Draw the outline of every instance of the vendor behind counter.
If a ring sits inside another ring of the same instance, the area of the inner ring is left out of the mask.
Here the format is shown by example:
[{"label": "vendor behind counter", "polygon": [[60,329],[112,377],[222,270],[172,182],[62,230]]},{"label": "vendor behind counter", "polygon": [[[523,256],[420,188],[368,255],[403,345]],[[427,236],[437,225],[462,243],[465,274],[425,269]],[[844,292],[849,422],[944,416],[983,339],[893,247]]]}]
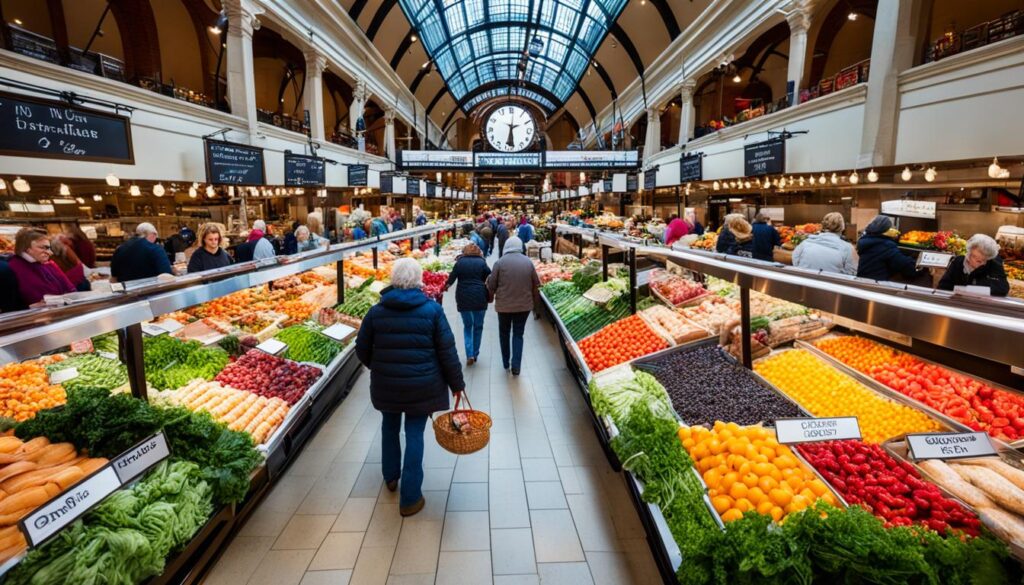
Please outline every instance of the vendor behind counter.
[{"label": "vendor behind counter", "polygon": [[999,244],[992,238],[984,234],[976,234],[968,240],[966,255],[953,258],[940,281],[937,288],[941,290],[953,291],[957,286],[977,286],[989,288],[991,296],[1007,296],[1010,289],[1002,261],[999,257]]}]

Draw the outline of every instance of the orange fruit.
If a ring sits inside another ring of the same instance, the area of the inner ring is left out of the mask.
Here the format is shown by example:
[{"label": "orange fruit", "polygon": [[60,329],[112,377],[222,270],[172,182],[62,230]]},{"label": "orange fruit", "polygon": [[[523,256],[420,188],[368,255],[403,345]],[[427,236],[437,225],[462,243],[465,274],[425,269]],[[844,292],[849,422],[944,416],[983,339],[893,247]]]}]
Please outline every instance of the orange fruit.
[{"label": "orange fruit", "polygon": [[745,498],[747,494],[748,490],[747,486],[741,482],[734,482],[729,489],[729,495],[736,499]]},{"label": "orange fruit", "polygon": [[769,496],[771,500],[776,505],[783,508],[791,502],[793,495],[785,490],[776,488],[770,491]]}]

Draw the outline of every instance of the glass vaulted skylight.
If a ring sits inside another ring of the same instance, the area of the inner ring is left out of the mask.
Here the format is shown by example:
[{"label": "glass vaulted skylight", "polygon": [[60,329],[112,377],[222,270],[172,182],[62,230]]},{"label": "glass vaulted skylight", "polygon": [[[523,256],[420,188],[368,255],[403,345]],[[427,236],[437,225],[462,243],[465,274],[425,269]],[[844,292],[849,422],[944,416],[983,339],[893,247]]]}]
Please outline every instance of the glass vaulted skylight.
[{"label": "glass vaulted skylight", "polygon": [[[496,97],[495,90],[521,86],[514,94],[533,99],[548,111],[552,111],[568,100],[609,28],[625,6],[626,0],[399,0],[400,5],[419,35],[434,64],[447,83],[448,89],[466,111],[481,101],[478,96],[486,94]],[[520,74],[519,63],[529,48],[532,54],[525,59],[526,67]]]}]

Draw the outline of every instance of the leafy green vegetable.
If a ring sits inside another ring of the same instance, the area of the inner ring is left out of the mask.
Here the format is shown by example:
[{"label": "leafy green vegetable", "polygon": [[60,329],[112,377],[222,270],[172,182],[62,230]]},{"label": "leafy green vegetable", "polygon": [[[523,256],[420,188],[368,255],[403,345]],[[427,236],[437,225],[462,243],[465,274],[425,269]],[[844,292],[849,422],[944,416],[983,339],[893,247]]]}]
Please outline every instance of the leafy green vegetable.
[{"label": "leafy green vegetable", "polygon": [[83,388],[100,388],[112,390],[128,384],[127,367],[117,359],[112,360],[95,354],[82,354],[73,356],[65,360],[48,365],[46,369],[47,374],[74,367],[78,372],[78,376],[62,383],[65,390],[73,390]]},{"label": "leafy green vegetable", "polygon": [[325,366],[331,362],[337,354],[341,352],[342,346],[333,340],[320,333],[321,327],[311,324],[302,324],[286,328],[275,335],[275,338],[289,345],[283,358],[301,362],[314,362]]},{"label": "leafy green vegetable", "polygon": [[230,359],[227,352],[218,347],[205,347],[197,341],[184,341],[165,335],[144,338],[144,362],[147,382],[159,390],[176,389],[197,378],[210,380],[226,366]]}]

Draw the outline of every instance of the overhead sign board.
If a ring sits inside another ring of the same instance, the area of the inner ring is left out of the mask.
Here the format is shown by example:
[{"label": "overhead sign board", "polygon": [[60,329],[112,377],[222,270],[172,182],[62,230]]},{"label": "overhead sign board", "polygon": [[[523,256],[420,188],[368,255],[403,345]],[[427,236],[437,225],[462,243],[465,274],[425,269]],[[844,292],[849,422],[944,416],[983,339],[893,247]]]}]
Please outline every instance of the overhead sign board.
[{"label": "overhead sign board", "polygon": [[652,190],[656,188],[657,182],[657,171],[654,169],[649,169],[643,173],[644,175],[644,190]]},{"label": "overhead sign board", "polygon": [[511,153],[487,152],[480,152],[475,154],[475,165],[477,168],[496,169],[524,169],[537,168],[541,167],[541,153],[537,152]]},{"label": "overhead sign board", "polygon": [[424,169],[472,168],[474,164],[474,157],[472,152],[466,151],[405,150],[399,150],[398,155],[397,166],[401,169],[417,170]]},{"label": "overhead sign board", "polygon": [[438,187],[437,183],[431,182],[426,182],[425,197],[430,198],[435,198],[437,195],[437,187]]},{"label": "overhead sign board", "polygon": [[624,150],[622,151],[545,151],[544,156],[544,167],[550,169],[635,169],[639,167],[639,158],[637,150]]},{"label": "overhead sign board", "polygon": [[389,172],[381,172],[380,175],[380,192],[383,194],[389,194],[393,193],[394,189],[393,184],[394,175]]},{"label": "overhead sign board", "polygon": [[285,186],[320,186],[325,185],[325,162],[323,158],[310,156],[291,154],[286,153],[284,158],[285,168]]},{"label": "overhead sign board", "polygon": [[130,120],[126,117],[88,109],[56,101],[45,100],[0,91],[0,155],[53,158],[74,160],[134,164],[134,158]]},{"label": "overhead sign board", "polygon": [[702,168],[703,154],[701,153],[684,155],[680,160],[679,179],[679,183],[697,182],[703,180]]},{"label": "overhead sign board", "polygon": [[749,176],[756,176],[785,173],[785,141],[779,138],[766,141],[744,145],[744,175]]},{"label": "overhead sign board", "polygon": [[207,182],[213,184],[244,185],[252,186],[265,184],[265,175],[263,149],[246,145],[223,141],[205,140]]},{"label": "overhead sign board", "polygon": [[406,180],[406,194],[413,196],[420,196],[420,180],[413,177],[411,177]]},{"label": "overhead sign board", "polygon": [[639,180],[638,174],[634,173],[631,173],[626,175],[626,192],[634,192],[638,190]]},{"label": "overhead sign board", "polygon": [[347,171],[348,173],[348,185],[352,187],[364,187],[368,186],[368,178],[369,166],[367,165],[355,164],[353,165],[348,165]]}]

